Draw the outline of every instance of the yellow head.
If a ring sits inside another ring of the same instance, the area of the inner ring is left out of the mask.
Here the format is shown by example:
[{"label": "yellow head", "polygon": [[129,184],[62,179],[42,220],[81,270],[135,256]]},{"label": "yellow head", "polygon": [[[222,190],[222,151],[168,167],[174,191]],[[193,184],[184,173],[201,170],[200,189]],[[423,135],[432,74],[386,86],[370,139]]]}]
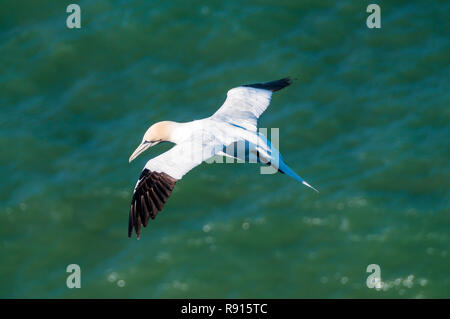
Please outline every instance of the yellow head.
[{"label": "yellow head", "polygon": [[168,121],[163,121],[154,124],[150,126],[144,135],[141,143],[136,149],[130,157],[129,162],[133,160],[146,150],[151,147],[163,141],[171,141],[171,134],[173,127],[174,122]]}]

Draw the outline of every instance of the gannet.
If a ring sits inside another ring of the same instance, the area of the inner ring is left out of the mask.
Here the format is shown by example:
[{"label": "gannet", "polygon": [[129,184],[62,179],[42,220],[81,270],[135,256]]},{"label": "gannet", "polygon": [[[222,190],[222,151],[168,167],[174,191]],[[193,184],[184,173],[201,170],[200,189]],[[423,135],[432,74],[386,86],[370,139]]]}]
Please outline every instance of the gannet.
[{"label": "gannet", "polygon": [[[284,78],[276,81],[238,86],[229,90],[225,102],[212,116],[203,119],[182,123],[171,121],[163,121],[151,125],[145,133],[140,144],[128,159],[130,163],[144,151],[161,142],[170,142],[176,144],[171,149],[147,162],[134,189],[129,215],[128,237],[131,237],[134,227],[138,239],[140,237],[141,227],[147,225],[149,218],[154,219],[158,212],[162,210],[177,181],[192,169],[215,155],[221,155],[239,159],[248,162],[259,162],[270,166],[318,192],[315,188],[310,185],[299,176],[286,164],[276,148],[272,146],[265,136],[257,132],[257,120],[269,105],[273,93],[291,84],[291,78]],[[238,145],[244,145],[245,151],[238,154],[235,150]]]}]

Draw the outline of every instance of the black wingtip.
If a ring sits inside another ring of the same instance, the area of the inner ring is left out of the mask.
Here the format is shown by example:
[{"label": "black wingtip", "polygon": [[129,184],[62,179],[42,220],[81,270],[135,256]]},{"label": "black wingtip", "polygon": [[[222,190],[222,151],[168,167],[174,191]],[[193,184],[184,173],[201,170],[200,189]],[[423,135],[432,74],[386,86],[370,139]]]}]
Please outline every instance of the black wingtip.
[{"label": "black wingtip", "polygon": [[130,208],[128,228],[128,237],[132,237],[133,229],[135,230],[137,239],[139,239],[141,234],[141,226],[146,227],[149,218],[154,219],[158,212],[162,210],[164,205],[169,197],[177,181],[178,180],[163,172],[153,172],[147,169],[144,169],[141,175],[137,186],[133,194]]},{"label": "black wingtip", "polygon": [[249,87],[267,90],[274,92],[278,91],[288,86],[292,83],[292,79],[290,77],[286,77],[279,80],[262,83],[257,83],[253,84],[243,85],[245,87]]},{"label": "black wingtip", "polygon": [[130,239],[132,235],[133,225],[133,219],[132,208],[130,208],[129,219],[128,232],[128,236]]}]

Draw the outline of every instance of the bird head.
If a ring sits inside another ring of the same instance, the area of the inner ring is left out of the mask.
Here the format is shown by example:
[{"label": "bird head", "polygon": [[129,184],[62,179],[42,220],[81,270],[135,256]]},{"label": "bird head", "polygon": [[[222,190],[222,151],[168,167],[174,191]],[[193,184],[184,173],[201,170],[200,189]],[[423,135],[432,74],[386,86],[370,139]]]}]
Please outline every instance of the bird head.
[{"label": "bird head", "polygon": [[144,135],[141,143],[132,154],[129,159],[130,163],[137,157],[146,150],[151,147],[161,142],[166,141],[170,141],[171,123],[173,122],[167,121],[163,121],[154,124],[150,126],[147,130]]}]

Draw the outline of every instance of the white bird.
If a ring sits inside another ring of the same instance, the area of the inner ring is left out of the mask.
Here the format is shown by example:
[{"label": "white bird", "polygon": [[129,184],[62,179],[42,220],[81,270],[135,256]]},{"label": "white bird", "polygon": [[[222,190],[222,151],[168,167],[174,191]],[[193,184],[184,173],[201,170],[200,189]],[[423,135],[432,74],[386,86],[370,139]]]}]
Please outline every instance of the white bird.
[{"label": "white bird", "polygon": [[[147,162],[134,189],[130,210],[128,236],[131,237],[134,228],[139,239],[141,226],[146,226],[150,217],[154,219],[158,212],[162,210],[175,185],[185,174],[198,165],[216,155],[221,155],[239,159],[248,162],[262,162],[295,179],[305,185],[317,191],[286,165],[279,153],[264,136],[257,131],[257,120],[270,104],[272,93],[292,84],[288,77],[280,80],[240,86],[229,90],[224,104],[210,117],[185,123],[166,121],[156,123],[149,128],[144,135],[141,143],[129,158],[129,163],[147,149],[161,142],[165,141],[177,144],[171,149]],[[238,154],[235,149],[245,150]]]}]

